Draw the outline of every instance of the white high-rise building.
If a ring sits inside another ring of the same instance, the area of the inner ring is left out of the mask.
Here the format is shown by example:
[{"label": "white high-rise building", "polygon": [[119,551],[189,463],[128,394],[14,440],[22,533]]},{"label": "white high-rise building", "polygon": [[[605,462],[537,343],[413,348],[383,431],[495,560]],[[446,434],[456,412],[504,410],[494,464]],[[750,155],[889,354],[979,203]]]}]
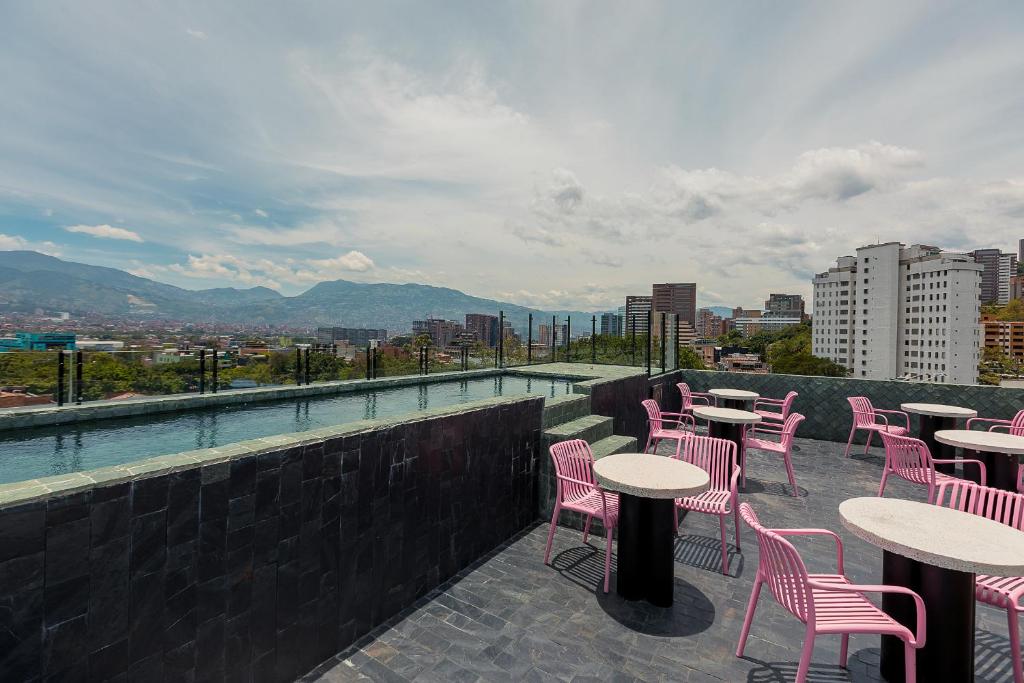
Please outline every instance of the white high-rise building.
[{"label": "white high-rise building", "polygon": [[1004,253],[999,256],[998,268],[997,295],[997,300],[1000,305],[1005,305],[1009,302],[1010,296],[1010,286],[1011,278],[1017,274],[1017,259],[1016,254]]},{"label": "white high-rise building", "polygon": [[834,267],[814,277],[814,311],[812,327],[812,353],[845,366],[853,377],[876,379],[903,379],[949,383],[973,384],[977,382],[980,341],[979,309],[982,266],[966,255],[946,252],[932,246],[914,245],[909,247],[893,242],[858,248],[856,256],[841,256]]}]

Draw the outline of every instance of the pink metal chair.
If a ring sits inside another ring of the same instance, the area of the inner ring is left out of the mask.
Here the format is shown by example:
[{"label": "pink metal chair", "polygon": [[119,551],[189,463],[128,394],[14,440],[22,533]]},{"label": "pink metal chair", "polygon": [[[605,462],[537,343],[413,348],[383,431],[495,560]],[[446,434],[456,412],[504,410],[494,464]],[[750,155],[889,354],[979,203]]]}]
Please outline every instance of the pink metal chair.
[{"label": "pink metal chair", "polygon": [[[919,439],[882,432],[881,436],[885,450],[886,457],[881,479],[878,496],[883,496],[888,476],[893,474],[909,482],[928,486],[928,502],[934,501],[937,483],[956,478],[935,470],[935,464],[956,464],[957,459],[933,459],[925,443]],[[986,482],[986,473],[984,464],[980,460],[962,459],[962,463],[972,463],[979,466],[981,482]]]},{"label": "pink metal chair", "polygon": [[[988,518],[1024,532],[1024,495],[979,485],[973,482],[959,479],[948,479],[938,485],[935,504]],[[1024,577],[1005,577],[976,575],[976,601],[1006,610],[1015,683],[1024,683],[1024,668],[1022,664],[1018,624],[1020,612],[1024,610],[1021,600],[1024,595]]]},{"label": "pink metal chair", "polygon": [[[848,457],[854,435],[859,430],[868,430],[868,436],[863,453],[867,453],[873,437],[876,432],[882,434],[886,433],[904,436],[910,432],[909,416],[902,411],[875,409],[867,397],[847,397],[853,412],[853,422],[847,444],[845,455]],[[887,416],[889,414],[902,416],[906,426],[890,425]]]},{"label": "pink metal chair", "polygon": [[[767,584],[775,600],[785,609],[806,625],[806,633],[795,683],[805,683],[807,676],[816,635],[842,634],[839,666],[846,668],[850,633],[866,633],[892,635],[903,640],[905,647],[905,678],[910,683],[916,682],[916,649],[924,646],[926,634],[926,615],[923,600],[914,591],[898,586],[852,584],[844,574],[842,542],[837,534],[823,529],[768,529],[762,526],[750,505],[744,502],[740,507],[740,515],[756,533],[759,545],[759,563],[736,653],[736,657],[742,657],[762,585]],[[798,551],[785,536],[830,536],[835,541],[837,549],[837,574],[809,574]],[[913,598],[916,608],[916,630],[912,632],[877,607],[864,593],[902,593]]]},{"label": "pink metal chair", "polygon": [[722,568],[723,575],[728,573],[728,555],[726,541],[725,520],[731,513],[735,518],[735,538],[737,550],[740,546],[739,519],[737,511],[738,497],[738,480],[740,470],[736,463],[736,444],[730,440],[703,436],[694,436],[686,440],[682,457],[684,461],[704,469],[710,477],[710,484],[708,489],[698,495],[676,499],[676,525],[678,529],[678,509],[717,515],[720,521]]},{"label": "pink metal chair", "polygon": [[794,391],[789,391],[784,399],[759,398],[754,401],[752,411],[762,416],[763,422],[767,422],[784,423],[789,416],[794,402],[799,394]]},{"label": "pink metal chair", "polygon": [[691,412],[694,404],[711,406],[716,404],[716,400],[711,394],[691,391],[687,383],[681,382],[676,384],[681,394],[681,411],[685,413]]},{"label": "pink metal chair", "polygon": [[[799,496],[792,465],[791,452],[795,433],[799,425],[805,418],[801,413],[790,413],[782,425],[763,423],[753,425],[747,430],[744,440],[745,454],[754,449],[782,455],[790,484],[793,496]],[[773,436],[778,437],[778,441],[762,438],[764,436]],[[745,473],[746,455],[742,467],[744,471],[743,478],[745,485]]]},{"label": "pink metal chair", "polygon": [[596,483],[593,472],[593,454],[587,441],[576,439],[554,444],[549,448],[555,470],[557,485],[556,501],[551,520],[544,559],[545,564],[549,564],[550,554],[559,516],[562,510],[570,510],[586,515],[586,521],[583,539],[587,542],[591,521],[595,517],[601,521],[606,537],[606,553],[604,571],[604,593],[609,592],[611,552],[613,531],[617,524],[619,511],[619,494],[605,491]]},{"label": "pink metal chair", "polygon": [[695,422],[693,416],[685,413],[678,413],[662,412],[657,402],[652,399],[641,401],[649,418],[649,435],[644,450],[646,454],[653,446],[656,453],[658,443],[663,440],[673,440],[677,443],[675,456],[679,457],[684,441],[695,434]]},{"label": "pink metal chair", "polygon": [[972,429],[973,425],[978,424],[982,425],[987,424],[991,425],[987,431],[1000,431],[1005,430],[1010,434],[1018,436],[1024,436],[1024,410],[1020,410],[1012,419],[983,418],[979,417],[968,419],[966,423],[966,429]]}]

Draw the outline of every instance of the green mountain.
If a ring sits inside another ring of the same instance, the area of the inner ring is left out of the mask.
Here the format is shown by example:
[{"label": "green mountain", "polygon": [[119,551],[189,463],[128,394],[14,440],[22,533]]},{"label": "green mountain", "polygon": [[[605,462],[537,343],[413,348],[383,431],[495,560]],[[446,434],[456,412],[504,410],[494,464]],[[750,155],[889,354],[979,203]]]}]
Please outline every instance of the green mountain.
[{"label": "green mountain", "polygon": [[462,321],[466,313],[487,313],[496,315],[501,309],[515,328],[525,333],[529,313],[534,313],[534,328],[556,314],[563,320],[571,315],[573,331],[589,332],[592,313],[576,311],[544,311],[469,295],[454,289],[417,284],[368,284],[341,280],[322,282],[295,297],[286,297],[267,287],[190,290],[132,275],[120,270],[72,262],[29,251],[0,251],[0,312],[67,311],[74,315],[98,315],[136,319],[146,317],[199,322],[222,322],[255,324],[334,325],[353,327],[383,327],[397,332],[411,329],[412,321],[429,316]]}]

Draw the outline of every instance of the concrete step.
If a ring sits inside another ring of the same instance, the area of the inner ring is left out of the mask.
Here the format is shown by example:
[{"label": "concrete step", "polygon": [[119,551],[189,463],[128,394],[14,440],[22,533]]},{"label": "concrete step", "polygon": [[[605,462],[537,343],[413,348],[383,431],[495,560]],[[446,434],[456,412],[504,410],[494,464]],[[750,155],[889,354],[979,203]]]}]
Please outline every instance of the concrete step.
[{"label": "concrete step", "polygon": [[616,435],[613,435],[590,444],[595,460],[599,459],[605,456],[618,453],[634,453],[639,452],[639,449],[636,438]]},{"label": "concrete step", "polygon": [[543,415],[543,428],[546,429],[578,418],[587,416],[591,414],[591,398],[589,394],[574,394],[550,398],[546,398]]},{"label": "concrete step", "polygon": [[577,418],[548,428],[543,431],[543,437],[545,448],[551,444],[570,439],[583,439],[592,444],[613,435],[613,418],[595,415],[589,415],[584,417]]}]

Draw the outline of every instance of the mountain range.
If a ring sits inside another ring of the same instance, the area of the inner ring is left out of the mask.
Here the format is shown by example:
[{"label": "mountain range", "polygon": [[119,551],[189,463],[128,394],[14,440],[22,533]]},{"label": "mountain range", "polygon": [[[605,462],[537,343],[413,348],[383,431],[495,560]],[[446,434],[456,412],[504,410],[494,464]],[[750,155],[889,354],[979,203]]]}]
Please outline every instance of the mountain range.
[{"label": "mountain range", "polygon": [[360,283],[343,280],[321,282],[292,298],[266,287],[190,290],[136,276],[121,270],[67,261],[32,251],[0,251],[0,312],[66,311],[74,316],[93,315],[134,319],[147,317],[207,323],[284,324],[299,326],[336,325],[351,327],[376,327],[396,331],[411,330],[412,322],[429,316],[462,321],[466,313],[497,313],[501,309],[514,327],[525,333],[529,313],[533,313],[535,327],[553,315],[573,317],[573,329],[582,332],[590,326],[592,311],[546,311],[469,295],[455,289],[418,284]]}]

